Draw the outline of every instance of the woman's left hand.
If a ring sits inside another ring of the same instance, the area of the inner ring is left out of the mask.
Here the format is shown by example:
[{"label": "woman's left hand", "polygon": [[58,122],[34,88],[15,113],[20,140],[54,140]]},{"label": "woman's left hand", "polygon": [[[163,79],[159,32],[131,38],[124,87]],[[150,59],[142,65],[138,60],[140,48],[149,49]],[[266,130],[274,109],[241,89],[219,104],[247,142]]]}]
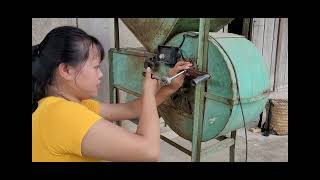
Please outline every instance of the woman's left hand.
[{"label": "woman's left hand", "polygon": [[[187,69],[192,66],[192,63],[185,61],[178,61],[173,68],[170,69],[168,73],[170,77],[174,76],[175,75],[181,71]],[[183,82],[185,77],[185,73],[172,80],[171,84],[167,86],[171,90],[175,92],[176,91],[183,85]]]}]

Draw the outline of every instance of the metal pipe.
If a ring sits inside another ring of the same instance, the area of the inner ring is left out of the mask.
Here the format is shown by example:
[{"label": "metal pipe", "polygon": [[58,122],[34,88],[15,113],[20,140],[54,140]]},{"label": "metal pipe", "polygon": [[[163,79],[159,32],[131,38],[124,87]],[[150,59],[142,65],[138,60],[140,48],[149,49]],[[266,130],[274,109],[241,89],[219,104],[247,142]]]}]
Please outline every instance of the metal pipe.
[{"label": "metal pipe", "polygon": [[190,156],[191,156],[191,151],[180,145],[171,140],[166,137],[162,135],[160,135],[160,137],[162,140],[175,147],[186,154]]},{"label": "metal pipe", "polygon": [[[114,33],[115,43],[115,47],[118,51],[120,49],[119,38],[119,29],[118,18],[114,18]],[[120,101],[119,91],[116,87],[114,90],[115,90],[115,94],[113,98],[114,98],[114,103],[119,103]],[[121,121],[116,121],[116,123],[119,127],[120,126],[122,125]]]},{"label": "metal pipe", "polygon": [[108,53],[109,66],[108,65],[109,70],[108,68],[109,78],[108,76],[109,80],[109,100],[110,104],[114,103],[114,88],[115,90],[114,85],[113,70],[113,65],[112,67],[113,61],[113,52],[109,52],[111,53]]},{"label": "metal pipe", "polygon": [[114,33],[115,43],[115,47],[118,51],[120,49],[119,34],[119,27],[118,18],[114,18]]},{"label": "metal pipe", "polygon": [[198,76],[197,78],[193,79],[191,83],[192,83],[192,86],[196,86],[197,85],[201,82],[207,80],[211,77],[209,74],[204,74],[206,75]]},{"label": "metal pipe", "polygon": [[172,80],[184,73],[187,71],[185,70],[184,70],[180,72],[170,78]]},{"label": "metal pipe", "polygon": [[166,85],[167,85],[171,84],[172,80],[173,80],[179,76],[185,73],[187,70],[184,70],[171,77],[169,77],[165,76],[160,78],[160,80],[161,84],[165,86]]}]

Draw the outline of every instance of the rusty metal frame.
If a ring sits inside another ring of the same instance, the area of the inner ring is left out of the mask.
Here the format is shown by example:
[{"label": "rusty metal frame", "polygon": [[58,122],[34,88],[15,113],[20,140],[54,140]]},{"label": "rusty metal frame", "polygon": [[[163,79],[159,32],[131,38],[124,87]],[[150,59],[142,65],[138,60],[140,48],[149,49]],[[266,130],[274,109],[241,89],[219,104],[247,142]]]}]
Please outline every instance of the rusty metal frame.
[{"label": "rusty metal frame", "polygon": [[[194,162],[200,161],[200,154],[202,153],[201,159],[213,154],[218,151],[226,147],[230,147],[230,162],[234,162],[235,158],[235,149],[236,131],[231,132],[231,137],[221,136],[215,139],[221,141],[205,149],[201,150],[201,146],[203,126],[204,110],[204,106],[205,98],[211,98],[213,97],[205,92],[205,85],[206,84],[202,83],[196,87],[195,98],[195,110],[193,126],[192,147],[192,151],[191,151],[162,135],[161,134],[159,138],[171,145],[190,156],[191,156],[191,161]],[[207,69],[208,47],[208,43],[210,24],[210,18],[200,18],[199,29],[199,36],[197,67],[202,71]],[[120,86],[115,85],[113,79],[113,72],[112,68],[113,58],[113,53],[109,53],[109,73],[110,103],[118,103],[120,99],[119,98],[119,90],[121,89],[130,94],[139,95],[131,91]],[[119,35],[119,29],[118,18],[114,18],[114,25],[115,47],[117,52],[121,52],[120,48]],[[117,125],[121,126],[120,121],[117,121]]]},{"label": "rusty metal frame", "polygon": [[[195,97],[195,109],[193,126],[192,147],[191,161],[196,162],[200,161],[200,155],[202,155],[201,159],[210,155],[226,147],[230,147],[230,161],[234,161],[235,149],[235,141],[236,131],[231,132],[231,138],[224,138],[218,143],[206,149],[201,150],[201,146],[203,127],[204,111],[204,107],[205,99],[207,94],[205,92],[206,88],[204,82],[196,86]],[[207,71],[208,53],[208,43],[210,24],[210,18],[200,18],[199,29],[198,57],[197,62],[198,69],[201,71]]]},{"label": "rusty metal frame", "polygon": [[[192,153],[191,160],[192,162],[199,161],[200,161],[201,144],[203,128],[204,109],[205,95],[204,97],[205,91],[205,83],[201,83],[195,87],[195,101],[194,114],[192,144]],[[198,53],[197,64],[198,68],[200,71],[204,71],[207,69],[208,47],[208,41],[210,25],[210,19],[206,18],[200,18],[199,29],[199,34]]]},{"label": "rusty metal frame", "polygon": [[[119,27],[118,18],[114,18],[114,29],[115,47],[118,52],[120,50],[120,46],[119,31]],[[114,103],[118,103],[120,102],[119,89],[115,88],[113,85],[113,75],[111,76],[112,78],[112,86],[109,87],[113,87],[112,88],[110,92],[110,96],[111,95],[114,97],[111,99],[116,100],[112,102]],[[122,122],[120,121],[115,121],[115,124],[119,125],[117,126],[122,126]],[[109,73],[113,74],[111,70],[111,73],[109,70]],[[112,61],[109,61],[109,63],[112,63]],[[112,66],[112,64],[108,65],[111,66]],[[110,98],[110,102],[111,104],[111,100]],[[110,74],[109,75],[110,77]]]}]

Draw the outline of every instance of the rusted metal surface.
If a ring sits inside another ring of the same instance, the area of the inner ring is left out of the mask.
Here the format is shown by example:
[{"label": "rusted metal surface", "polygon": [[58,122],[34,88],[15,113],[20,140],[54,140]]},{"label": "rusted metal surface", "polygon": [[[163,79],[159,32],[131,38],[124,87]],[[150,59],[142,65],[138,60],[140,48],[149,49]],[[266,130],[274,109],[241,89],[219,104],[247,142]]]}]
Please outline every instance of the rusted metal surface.
[{"label": "rusted metal surface", "polygon": [[[199,18],[120,18],[124,23],[137,38],[140,42],[148,51],[152,52],[156,52],[158,45],[162,45],[164,44],[175,35],[182,32],[193,31],[199,32]],[[219,30],[229,23],[234,19],[232,18],[211,18],[210,23],[210,31],[215,32]]]},{"label": "rusted metal surface", "polygon": [[[179,18],[179,22],[178,20],[173,30],[172,29],[173,33],[172,33],[167,37],[170,39],[175,35],[179,33],[191,31],[199,32],[199,18]],[[217,32],[221,29],[226,25],[230,23],[234,18],[210,18],[210,32]]]},{"label": "rusted metal surface", "polygon": [[208,74],[207,72],[198,70],[194,65],[193,67],[189,68],[186,73],[189,79],[194,79],[198,77],[203,75]]},{"label": "rusted metal surface", "polygon": [[170,106],[163,104],[161,104],[158,109],[159,110],[159,114],[165,121],[170,128],[176,133],[180,136],[191,141],[192,137],[192,128],[193,116],[180,110],[177,110],[174,106]]},{"label": "rusted metal surface", "polygon": [[158,45],[164,44],[167,37],[174,26],[176,24],[177,18],[121,18],[124,23],[137,38],[140,42],[148,51],[153,52],[156,50]]}]

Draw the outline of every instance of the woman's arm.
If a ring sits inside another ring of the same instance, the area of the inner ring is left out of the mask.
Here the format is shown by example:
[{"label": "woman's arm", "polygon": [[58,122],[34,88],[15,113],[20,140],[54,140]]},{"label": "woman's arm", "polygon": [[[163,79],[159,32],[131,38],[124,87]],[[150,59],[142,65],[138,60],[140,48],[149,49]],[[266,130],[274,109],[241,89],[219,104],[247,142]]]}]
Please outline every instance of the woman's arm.
[{"label": "woman's arm", "polygon": [[155,96],[156,88],[158,81],[151,79],[150,71],[146,76],[144,84],[144,91],[141,100],[141,115],[137,130],[135,134],[131,133],[120,127],[106,120],[102,119],[97,122],[89,129],[82,142],[81,151],[83,156],[109,161],[158,161],[160,154],[160,135],[159,118],[156,106],[156,101]]},{"label": "woman's arm", "polygon": [[[134,119],[138,118],[141,113],[142,101],[140,97],[132,101],[126,103],[114,104],[101,103],[101,116],[111,121],[122,120]],[[178,78],[174,79],[170,85],[162,87],[157,93],[155,98],[156,100],[156,105],[158,106],[163,102],[172,94],[181,87],[182,83],[183,85],[184,76],[179,76]],[[189,68],[192,64],[188,62],[183,61],[179,61],[175,66],[175,67],[170,70],[168,74],[172,76],[176,74],[180,71]]]},{"label": "woman's arm", "polygon": [[[101,111],[100,115],[105,118],[111,121],[123,120],[134,119],[138,118],[141,113],[142,102],[142,98],[140,97],[132,101],[125,103],[114,104],[100,103],[101,105]],[[156,100],[156,106],[159,106],[161,103],[165,101],[165,99],[175,92],[171,89],[167,87],[162,87],[158,92],[155,98]]]}]

